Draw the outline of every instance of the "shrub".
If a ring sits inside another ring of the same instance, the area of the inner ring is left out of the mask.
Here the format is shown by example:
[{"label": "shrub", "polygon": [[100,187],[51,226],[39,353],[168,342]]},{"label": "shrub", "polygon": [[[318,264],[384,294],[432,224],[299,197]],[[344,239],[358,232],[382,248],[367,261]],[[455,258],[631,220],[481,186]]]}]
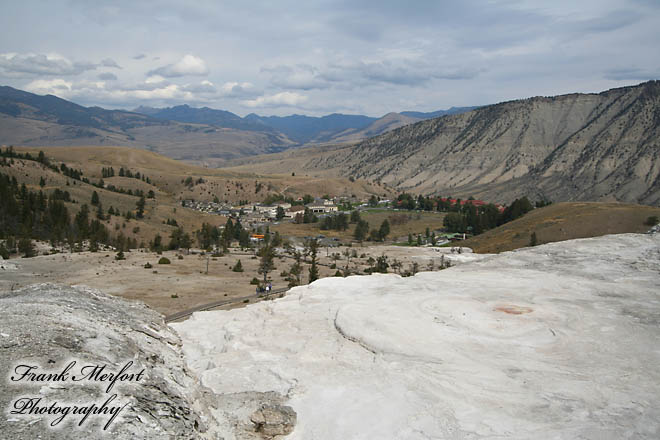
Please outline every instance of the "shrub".
[{"label": "shrub", "polygon": [[120,251],[116,254],[115,259],[115,260],[119,261],[120,260],[125,260],[125,257],[123,251]]},{"label": "shrub", "polygon": [[237,272],[243,272],[242,264],[240,260],[238,260],[236,264],[232,267],[232,271]]},{"label": "shrub", "polygon": [[9,255],[9,250],[5,247],[4,243],[0,243],[0,257],[2,257],[4,259],[9,259],[10,253]]},{"label": "shrub", "polygon": [[175,293],[171,295],[171,298],[178,298],[178,294]]},{"label": "shrub", "polygon": [[260,283],[260,281],[255,277],[253,277],[253,278],[250,282],[251,285],[259,285]]},{"label": "shrub", "polygon": [[148,261],[144,266],[145,269],[151,269],[153,267]]},{"label": "shrub", "polygon": [[657,225],[660,221],[658,216],[649,216],[646,221],[645,224],[648,226],[653,226]]},{"label": "shrub", "polygon": [[530,241],[529,245],[533,247],[533,246],[537,246],[538,242],[538,238],[537,237],[536,232],[532,232],[531,236],[530,237]]},{"label": "shrub", "polygon": [[171,263],[169,259],[166,257],[161,257],[158,262],[158,264],[169,264]]},{"label": "shrub", "polygon": [[180,260],[183,260],[184,259],[183,255],[180,254],[176,257]]}]

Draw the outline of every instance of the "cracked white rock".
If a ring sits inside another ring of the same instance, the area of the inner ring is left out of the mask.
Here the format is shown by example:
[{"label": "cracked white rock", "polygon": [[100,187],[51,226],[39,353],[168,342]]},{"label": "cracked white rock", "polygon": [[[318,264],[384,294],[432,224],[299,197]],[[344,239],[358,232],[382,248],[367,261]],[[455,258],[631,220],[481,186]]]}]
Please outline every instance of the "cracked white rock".
[{"label": "cracked white rock", "polygon": [[297,414],[297,424],[289,439],[381,439],[576,438],[591,439],[614,438],[657,439],[660,435],[660,299],[660,236],[628,234],[551,244],[490,257],[443,271],[402,278],[392,275],[324,279],[293,290],[284,298],[230,311],[199,312],[183,323],[172,324],[181,336],[188,365],[201,376],[202,383],[218,394],[276,391]]}]

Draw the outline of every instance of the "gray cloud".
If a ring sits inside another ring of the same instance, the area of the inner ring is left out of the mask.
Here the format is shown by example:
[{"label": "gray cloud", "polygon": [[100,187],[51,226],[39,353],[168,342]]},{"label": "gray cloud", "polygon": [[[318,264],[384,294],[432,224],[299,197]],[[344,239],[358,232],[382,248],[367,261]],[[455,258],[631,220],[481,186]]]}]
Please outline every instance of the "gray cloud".
[{"label": "gray cloud", "polygon": [[114,68],[121,69],[121,66],[118,65],[117,62],[110,58],[106,58],[101,61],[100,66]]},{"label": "gray cloud", "polygon": [[607,79],[618,81],[627,80],[639,81],[643,81],[660,78],[660,68],[653,71],[636,68],[620,68],[608,70],[603,77]]},{"label": "gray cloud", "polygon": [[261,71],[271,75],[271,84],[284,89],[311,90],[320,90],[336,87],[346,89],[352,89],[371,85],[386,84],[398,86],[418,86],[423,85],[435,79],[452,80],[463,80],[472,79],[485,70],[477,67],[466,67],[435,65],[425,61],[407,59],[363,62],[361,61],[341,63],[335,63],[319,68],[307,65],[264,67]]},{"label": "gray cloud", "polygon": [[[458,105],[482,104],[536,95],[599,91],[657,77],[657,43],[660,39],[660,3],[656,0],[556,0],[548,3],[535,0],[418,0],[414,5],[396,0],[311,0],[303,3],[293,0],[244,2],[239,0],[186,2],[151,0],[147,2],[67,0],[65,9],[60,2],[43,2],[38,9],[30,2],[5,2],[0,22],[0,82],[17,87],[50,92],[93,105],[108,106],[126,105],[198,103],[243,114],[254,111],[268,114],[356,112],[377,116],[402,109],[428,111]],[[123,69],[116,80],[105,75],[119,66]],[[99,89],[99,79],[107,82]]]},{"label": "gray cloud", "polygon": [[97,77],[102,80],[116,80],[118,79],[117,76],[110,72],[103,72],[105,73],[100,73]]},{"label": "gray cloud", "polygon": [[295,66],[289,66],[281,65],[273,67],[263,67],[261,71],[271,75],[270,82],[277,87],[287,89],[310,90],[315,89],[325,89],[331,86],[331,80],[323,75],[317,68],[309,65],[300,64]]},{"label": "gray cloud", "polygon": [[96,69],[96,64],[85,62],[73,62],[66,58],[54,55],[34,54],[0,54],[0,69],[10,73],[22,73],[30,75],[77,75],[89,70]]}]

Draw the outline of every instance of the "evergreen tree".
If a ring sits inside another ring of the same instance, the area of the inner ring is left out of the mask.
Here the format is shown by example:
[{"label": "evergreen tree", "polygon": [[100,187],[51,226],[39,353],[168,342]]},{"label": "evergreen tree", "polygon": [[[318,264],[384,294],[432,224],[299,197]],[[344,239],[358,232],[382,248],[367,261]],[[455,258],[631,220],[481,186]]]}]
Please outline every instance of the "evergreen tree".
[{"label": "evergreen tree", "polygon": [[532,247],[537,245],[538,243],[538,241],[537,237],[536,232],[532,232],[530,239],[530,244],[528,245],[532,246]]},{"label": "evergreen tree", "polygon": [[268,245],[263,247],[259,250],[258,255],[260,257],[260,261],[258,269],[258,273],[263,275],[263,285],[266,286],[268,273],[275,269],[274,263],[273,261],[275,253],[273,247]]},{"label": "evergreen tree", "polygon": [[309,283],[311,283],[319,278],[319,271],[317,266],[318,262],[317,255],[319,245],[317,239],[312,239],[307,242],[308,253],[310,257],[309,278]]},{"label": "evergreen tree", "polygon": [[289,281],[288,287],[293,287],[297,286],[301,284],[302,264],[302,255],[300,252],[293,250],[293,257],[295,261],[291,267],[289,271],[289,276],[286,280]]},{"label": "evergreen tree", "polygon": [[389,222],[386,218],[382,223],[379,229],[379,236],[380,240],[385,240],[387,236],[390,232],[390,226]]},{"label": "evergreen tree", "polygon": [[35,256],[35,250],[32,241],[29,237],[25,236],[19,240],[18,245],[19,252],[22,253],[25,258],[27,258]]},{"label": "evergreen tree", "polygon": [[136,218],[140,219],[144,217],[145,199],[142,195],[136,204],[137,211],[136,212]]},{"label": "evergreen tree", "polygon": [[367,234],[369,230],[369,223],[364,220],[359,220],[356,226],[354,233],[354,238],[358,241],[363,241],[366,237]]},{"label": "evergreen tree", "polygon": [[285,211],[282,206],[278,206],[277,209],[276,216],[276,220],[282,220],[285,216]]},{"label": "evergreen tree", "polygon": [[162,250],[162,238],[160,234],[156,234],[153,239],[150,243],[150,250],[153,252],[161,252]]}]

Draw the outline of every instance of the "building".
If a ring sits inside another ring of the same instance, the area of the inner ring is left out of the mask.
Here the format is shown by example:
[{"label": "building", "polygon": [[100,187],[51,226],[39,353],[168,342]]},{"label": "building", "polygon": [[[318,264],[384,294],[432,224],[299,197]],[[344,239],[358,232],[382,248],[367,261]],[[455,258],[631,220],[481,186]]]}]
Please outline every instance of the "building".
[{"label": "building", "polygon": [[306,205],[305,207],[311,210],[314,214],[323,213],[328,213],[337,212],[338,210],[337,206],[335,205],[333,201],[325,199],[315,199],[315,201]]},{"label": "building", "polygon": [[305,206],[300,205],[296,205],[288,208],[285,212],[285,217],[293,219],[298,213],[303,214],[305,209]]}]

